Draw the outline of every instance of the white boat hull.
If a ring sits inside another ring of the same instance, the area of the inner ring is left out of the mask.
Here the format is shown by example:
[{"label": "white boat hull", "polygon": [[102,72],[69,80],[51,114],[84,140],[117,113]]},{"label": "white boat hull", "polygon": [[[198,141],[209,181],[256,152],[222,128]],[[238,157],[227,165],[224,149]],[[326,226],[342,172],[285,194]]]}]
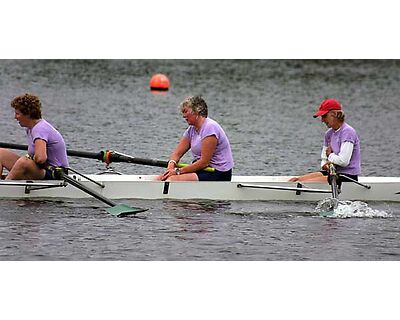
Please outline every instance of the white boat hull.
[{"label": "white boat hull", "polygon": [[[71,174],[87,187],[110,199],[175,199],[179,200],[190,199],[228,200],[251,201],[255,200],[264,201],[317,201],[330,197],[330,186],[326,183],[308,183],[299,190],[297,183],[287,182],[290,177],[280,176],[234,176],[231,182],[167,182],[154,181],[155,176],[149,175],[118,175],[114,174],[88,175],[88,177],[103,184],[103,188],[84,178]],[[71,185],[61,186],[63,181],[35,181],[31,182],[21,181],[6,182],[2,180],[0,184],[0,198],[18,198],[86,198],[91,196]],[[347,182],[342,184],[342,191],[339,197],[342,200],[379,201],[400,201],[400,194],[396,194],[400,189],[400,177],[360,177],[359,182],[371,186],[370,190],[354,183]],[[314,191],[323,190],[327,193],[312,192]],[[46,188],[39,190],[35,188]]]}]

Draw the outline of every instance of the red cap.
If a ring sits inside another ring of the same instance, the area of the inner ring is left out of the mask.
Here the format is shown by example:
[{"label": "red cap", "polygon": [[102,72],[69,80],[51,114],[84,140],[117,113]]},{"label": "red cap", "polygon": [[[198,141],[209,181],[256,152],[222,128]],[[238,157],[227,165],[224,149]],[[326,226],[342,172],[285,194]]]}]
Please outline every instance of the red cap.
[{"label": "red cap", "polygon": [[319,110],[315,113],[313,117],[315,118],[327,114],[329,111],[334,110],[342,110],[342,106],[341,106],[340,102],[334,99],[327,99],[323,101],[322,102],[319,107]]}]

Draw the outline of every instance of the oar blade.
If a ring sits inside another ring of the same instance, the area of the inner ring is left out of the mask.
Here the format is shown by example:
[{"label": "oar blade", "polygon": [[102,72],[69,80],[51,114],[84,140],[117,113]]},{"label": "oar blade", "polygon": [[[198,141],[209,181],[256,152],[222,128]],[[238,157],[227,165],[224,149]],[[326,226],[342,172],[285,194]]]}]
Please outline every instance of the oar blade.
[{"label": "oar blade", "polygon": [[334,210],[331,210],[329,211],[320,212],[319,215],[320,216],[326,218],[332,217],[334,214],[335,213]]},{"label": "oar blade", "polygon": [[57,172],[60,176],[65,181],[69,183],[79,189],[110,206],[111,207],[105,210],[110,214],[114,216],[120,217],[138,213],[141,212],[147,211],[147,209],[130,207],[130,206],[123,204],[117,204],[113,201],[105,197],[94,190],[92,190],[73,178],[69,176],[60,168]]},{"label": "oar blade", "polygon": [[326,198],[318,203],[317,209],[321,217],[330,217],[334,216],[335,212],[335,209],[337,209],[339,205],[339,200],[334,198]]},{"label": "oar blade", "polygon": [[112,207],[106,209],[107,213],[108,213],[114,216],[121,217],[130,215],[134,215],[141,212],[147,211],[148,209],[133,207],[123,204],[119,204]]}]

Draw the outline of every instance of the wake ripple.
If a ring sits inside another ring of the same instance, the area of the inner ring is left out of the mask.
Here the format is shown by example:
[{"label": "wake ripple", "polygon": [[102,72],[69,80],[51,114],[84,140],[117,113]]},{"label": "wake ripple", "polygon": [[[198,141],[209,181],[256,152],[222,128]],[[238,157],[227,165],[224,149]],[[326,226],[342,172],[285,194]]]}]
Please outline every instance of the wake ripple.
[{"label": "wake ripple", "polygon": [[334,199],[328,198],[320,201],[317,205],[314,211],[322,216],[326,217],[335,218],[389,218],[393,217],[392,214],[384,211],[370,208],[367,203],[360,201],[338,201],[337,205],[338,206],[334,205]]}]

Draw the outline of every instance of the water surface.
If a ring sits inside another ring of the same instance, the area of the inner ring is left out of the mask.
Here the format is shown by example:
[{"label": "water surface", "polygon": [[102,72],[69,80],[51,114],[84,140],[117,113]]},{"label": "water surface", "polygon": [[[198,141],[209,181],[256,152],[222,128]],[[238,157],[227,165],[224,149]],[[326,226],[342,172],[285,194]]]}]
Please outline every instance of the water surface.
[{"label": "water surface", "polygon": [[[398,176],[400,164],[397,149],[399,142],[398,112],[400,63],[395,60],[8,60],[0,60],[0,97],[1,141],[25,144],[24,132],[13,119],[13,109],[8,106],[13,97],[24,92],[32,92],[42,97],[44,117],[62,131],[69,149],[97,152],[107,148],[140,157],[167,159],[186,126],[178,111],[178,105],[187,95],[202,94],[209,105],[209,116],[221,123],[230,138],[235,160],[235,175],[293,175],[317,169],[325,127],[312,115],[320,101],[327,96],[337,98],[343,103],[348,123],[358,130],[362,145],[362,170],[364,176]],[[175,201],[126,201],[132,205],[146,207],[150,210],[133,218],[119,219],[105,215],[103,203],[90,199],[82,200],[38,201],[0,200],[0,260],[246,260],[399,260],[399,227],[400,205],[393,203],[367,203],[370,209],[389,213],[384,218],[378,215],[328,219],[318,217],[315,203]],[[147,87],[151,76],[159,71],[167,74],[172,82],[170,91],[163,94],[152,94]],[[104,170],[104,164],[86,159],[70,158],[71,167],[86,173],[97,173]],[[113,169],[126,173],[136,174],[161,172],[159,168],[115,163]]]}]

